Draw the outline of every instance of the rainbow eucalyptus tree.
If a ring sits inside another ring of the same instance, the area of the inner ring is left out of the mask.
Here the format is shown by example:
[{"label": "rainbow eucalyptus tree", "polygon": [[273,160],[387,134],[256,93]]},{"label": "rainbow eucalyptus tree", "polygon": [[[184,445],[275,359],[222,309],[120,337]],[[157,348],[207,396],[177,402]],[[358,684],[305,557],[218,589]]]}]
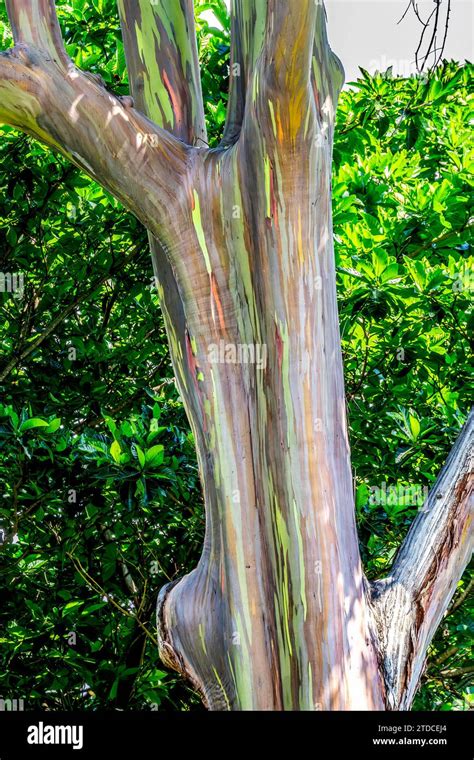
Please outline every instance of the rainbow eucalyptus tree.
[{"label": "rainbow eucalyptus tree", "polygon": [[202,556],[196,570],[162,590],[158,602],[158,627],[162,659],[190,679],[209,708],[220,710],[408,709],[416,689],[428,646],[472,551],[469,509],[469,453],[474,425],[471,415],[425,505],[414,522],[388,577],[369,585],[364,575],[357,540],[336,295],[331,213],[331,159],[335,105],[344,78],[341,64],[328,45],[322,0],[233,0],[229,106],[224,136],[218,149],[207,148],[192,0],[118,0],[133,97],[117,98],[95,77],[76,68],[66,53],[52,0],[6,0],[15,43],[0,59],[0,119],[57,149],[118,198],[147,227],[175,374],[195,439],[205,501],[207,526]]}]

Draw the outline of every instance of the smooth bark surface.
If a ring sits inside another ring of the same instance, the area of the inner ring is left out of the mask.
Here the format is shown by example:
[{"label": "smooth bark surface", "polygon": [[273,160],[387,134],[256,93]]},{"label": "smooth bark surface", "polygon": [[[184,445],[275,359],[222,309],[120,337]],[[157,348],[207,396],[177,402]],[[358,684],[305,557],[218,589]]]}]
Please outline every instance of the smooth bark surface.
[{"label": "smooth bark surface", "polygon": [[0,118],[57,148],[119,198],[147,227],[176,378],[194,435],[206,507],[206,536],[200,564],[190,575],[162,589],[157,608],[162,659],[190,679],[211,710],[408,709],[418,682],[427,648],[472,551],[467,453],[472,442],[472,416],[423,510],[415,521],[388,578],[369,586],[363,573],[356,530],[336,294],[331,211],[331,169],[334,114],[343,76],[341,65],[328,46],[324,8],[317,0],[292,1],[290,14],[284,0],[236,0],[233,5],[230,98],[225,135],[219,149],[208,150],[191,0],[118,0],[133,98],[115,98],[93,77],[76,69],[66,56],[52,1],[8,0],[16,47],[0,57]]}]

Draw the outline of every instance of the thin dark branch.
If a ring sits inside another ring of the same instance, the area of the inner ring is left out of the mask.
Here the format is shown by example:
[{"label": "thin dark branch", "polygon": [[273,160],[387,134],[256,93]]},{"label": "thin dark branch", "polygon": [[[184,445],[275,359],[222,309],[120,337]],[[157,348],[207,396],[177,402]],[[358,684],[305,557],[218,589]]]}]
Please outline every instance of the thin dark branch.
[{"label": "thin dark branch", "polygon": [[[422,30],[419,41],[415,53],[415,60],[418,73],[422,73],[430,56],[433,60],[429,70],[433,69],[441,62],[445,49],[451,11],[451,0],[434,0],[435,4],[435,8],[431,11],[426,19],[422,18],[418,4],[415,0],[409,0],[402,17],[399,19],[398,24],[404,21],[411,9],[422,28]],[[440,46],[437,45],[437,37],[444,25],[443,40]],[[431,34],[428,44],[425,43],[425,34],[431,29]],[[446,13],[443,21],[442,7],[446,7]],[[423,56],[421,54],[424,49]]]}]

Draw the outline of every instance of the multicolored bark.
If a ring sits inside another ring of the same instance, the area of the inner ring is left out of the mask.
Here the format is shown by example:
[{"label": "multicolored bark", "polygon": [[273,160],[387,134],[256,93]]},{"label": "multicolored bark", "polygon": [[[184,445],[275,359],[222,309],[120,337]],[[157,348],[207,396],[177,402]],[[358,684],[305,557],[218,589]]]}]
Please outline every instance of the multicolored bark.
[{"label": "multicolored bark", "polygon": [[231,9],[231,33],[232,43],[231,50],[229,98],[225,130],[221,145],[224,147],[236,141],[241,129],[247,97],[256,62],[261,51],[264,37],[267,14],[267,0],[234,0]]},{"label": "multicolored bark", "polygon": [[[331,156],[335,106],[344,75],[327,42],[324,10],[320,0],[285,0],[235,0],[232,11],[231,91],[225,136],[218,150],[207,150],[191,0],[118,0],[135,105],[116,98],[69,62],[63,48],[52,2],[8,1],[17,47],[0,59],[0,118],[57,147],[115,194],[147,227],[176,377],[195,437],[206,508],[206,534],[201,561],[191,574],[162,590],[157,608],[162,658],[190,678],[211,710],[398,709],[409,706],[431,636],[472,549],[466,481],[466,432],[440,481],[450,483],[447,512],[439,515],[442,498],[426,506],[428,511],[415,522],[389,579],[370,588],[363,574],[356,532],[336,296],[331,213]],[[428,561],[434,547],[442,554],[441,577]],[[407,620],[403,635],[397,636],[392,622]]]},{"label": "multicolored bark", "polygon": [[200,73],[194,24],[194,11],[193,0],[164,0],[154,5],[148,0],[118,0],[124,43],[126,52],[131,89],[137,106],[159,125],[190,145],[207,145],[205,121],[200,81]]}]

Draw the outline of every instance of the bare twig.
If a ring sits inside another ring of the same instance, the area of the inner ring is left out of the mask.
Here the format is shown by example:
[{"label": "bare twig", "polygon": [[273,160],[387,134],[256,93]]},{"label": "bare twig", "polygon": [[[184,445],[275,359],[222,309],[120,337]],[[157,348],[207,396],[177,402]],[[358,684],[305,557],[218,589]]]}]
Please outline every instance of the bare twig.
[{"label": "bare twig", "polygon": [[[416,67],[418,72],[422,73],[430,57],[432,58],[432,63],[428,70],[432,70],[441,62],[445,49],[451,11],[451,0],[434,0],[435,7],[426,18],[422,18],[417,0],[409,0],[408,4],[403,14],[398,23],[402,23],[411,9],[422,28],[421,34],[415,54]],[[423,55],[421,54],[425,40],[425,36],[431,29],[431,35],[429,41],[424,49],[425,51]],[[437,45],[437,36],[441,29],[443,29],[443,38],[440,46]],[[441,13],[443,8],[447,8],[445,14]]]}]

